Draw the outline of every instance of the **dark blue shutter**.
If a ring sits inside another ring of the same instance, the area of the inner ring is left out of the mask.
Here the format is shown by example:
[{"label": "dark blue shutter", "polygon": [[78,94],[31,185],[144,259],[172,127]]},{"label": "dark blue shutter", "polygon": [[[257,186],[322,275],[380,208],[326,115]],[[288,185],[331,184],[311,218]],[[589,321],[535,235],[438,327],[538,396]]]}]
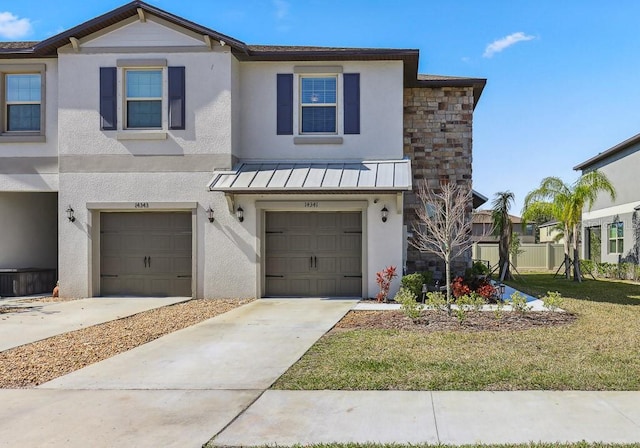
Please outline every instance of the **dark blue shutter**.
[{"label": "dark blue shutter", "polygon": [[293,74],[277,74],[277,135],[293,135]]},{"label": "dark blue shutter", "polygon": [[344,134],[360,134],[360,74],[343,74],[344,90]]},{"label": "dark blue shutter", "polygon": [[168,67],[168,106],[169,128],[172,129],[185,129],[185,67]]},{"label": "dark blue shutter", "polygon": [[100,103],[101,129],[104,130],[117,130],[117,67],[100,67]]}]

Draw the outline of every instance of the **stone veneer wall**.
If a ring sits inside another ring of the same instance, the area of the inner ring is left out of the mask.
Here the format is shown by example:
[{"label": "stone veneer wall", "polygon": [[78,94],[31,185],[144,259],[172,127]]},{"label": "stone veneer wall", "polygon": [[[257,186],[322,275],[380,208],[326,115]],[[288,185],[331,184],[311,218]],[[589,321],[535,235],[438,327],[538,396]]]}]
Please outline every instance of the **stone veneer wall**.
[{"label": "stone veneer wall", "polygon": [[[404,203],[404,220],[410,234],[416,218],[415,207],[420,204],[416,193],[419,182],[426,181],[431,188],[437,188],[445,181],[471,187],[472,177],[472,139],[473,93],[472,87],[404,88],[404,156],[411,158],[414,190],[405,194]],[[433,271],[435,279],[444,279],[444,262],[434,254],[420,252],[410,245],[407,249],[407,273],[419,271]],[[454,261],[452,268],[453,274],[461,274],[468,267],[471,259],[471,248],[465,254]],[[472,204],[469,204],[469,219],[471,218]]]}]

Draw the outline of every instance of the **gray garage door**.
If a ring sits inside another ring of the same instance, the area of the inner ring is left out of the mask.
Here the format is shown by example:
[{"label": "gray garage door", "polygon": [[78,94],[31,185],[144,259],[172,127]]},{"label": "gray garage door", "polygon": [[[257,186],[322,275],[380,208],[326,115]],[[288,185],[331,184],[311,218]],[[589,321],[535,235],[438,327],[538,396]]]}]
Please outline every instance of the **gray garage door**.
[{"label": "gray garage door", "polygon": [[192,256],[192,233],[191,212],[165,212],[153,213],[101,213],[101,295],[167,296],[191,296]]},{"label": "gray garage door", "polygon": [[361,212],[266,212],[266,262],[265,267],[267,296],[304,296],[361,297],[362,285],[362,226]]}]

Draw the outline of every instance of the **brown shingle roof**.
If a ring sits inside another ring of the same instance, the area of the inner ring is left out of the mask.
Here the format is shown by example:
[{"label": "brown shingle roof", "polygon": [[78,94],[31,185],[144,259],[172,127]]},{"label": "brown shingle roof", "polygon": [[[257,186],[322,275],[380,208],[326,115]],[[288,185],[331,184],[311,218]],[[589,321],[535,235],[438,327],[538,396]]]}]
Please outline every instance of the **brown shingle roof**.
[{"label": "brown shingle roof", "polygon": [[12,41],[10,42],[0,42],[0,51],[7,50],[12,50],[29,49],[34,47],[39,41]]},{"label": "brown shingle roof", "polygon": [[[478,210],[473,212],[472,217],[472,223],[492,223],[493,221],[491,216],[492,212],[491,210]],[[509,215],[513,224],[521,224],[522,221],[520,217],[513,215]]]}]

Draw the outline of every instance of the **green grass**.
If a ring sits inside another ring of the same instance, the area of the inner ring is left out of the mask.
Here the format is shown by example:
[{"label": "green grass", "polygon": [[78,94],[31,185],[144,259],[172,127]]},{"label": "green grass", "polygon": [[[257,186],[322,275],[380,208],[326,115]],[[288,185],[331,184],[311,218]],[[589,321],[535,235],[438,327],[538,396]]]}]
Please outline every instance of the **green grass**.
[{"label": "green grass", "polygon": [[534,295],[542,295],[548,291],[559,291],[565,298],[564,309],[577,315],[578,319],[570,325],[520,331],[452,332],[423,333],[406,331],[354,330],[326,335],[277,381],[274,389],[412,390],[640,390],[640,286],[623,282],[587,280],[579,284],[559,278],[554,280],[552,274],[525,274],[523,283],[511,283],[515,288]]}]

